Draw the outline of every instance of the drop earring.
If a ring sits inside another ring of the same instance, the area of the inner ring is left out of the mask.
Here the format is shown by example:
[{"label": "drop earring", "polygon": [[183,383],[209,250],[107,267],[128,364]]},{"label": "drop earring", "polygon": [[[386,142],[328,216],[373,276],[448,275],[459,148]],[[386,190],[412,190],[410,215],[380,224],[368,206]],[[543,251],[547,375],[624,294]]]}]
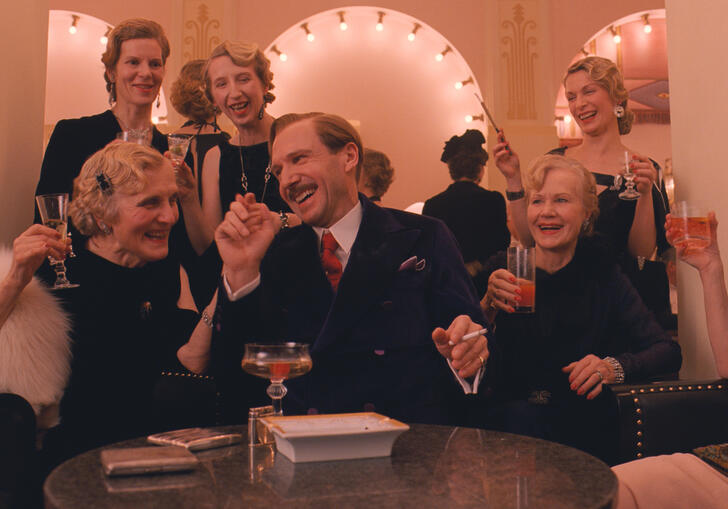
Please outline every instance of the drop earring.
[{"label": "drop earring", "polygon": [[614,108],[614,113],[617,118],[621,118],[624,116],[625,112],[625,110],[623,106],[621,105],[616,105]]},{"label": "drop earring", "polygon": [[98,226],[101,231],[104,235],[108,235],[111,234],[111,229],[106,223],[102,221],[98,221]]},{"label": "drop earring", "polygon": [[156,107],[159,108],[161,103],[160,100],[160,95],[162,94],[158,94],[156,101]]},{"label": "drop earring", "polygon": [[266,104],[265,98],[258,113],[258,119],[261,121],[264,115],[265,109],[267,102]]}]

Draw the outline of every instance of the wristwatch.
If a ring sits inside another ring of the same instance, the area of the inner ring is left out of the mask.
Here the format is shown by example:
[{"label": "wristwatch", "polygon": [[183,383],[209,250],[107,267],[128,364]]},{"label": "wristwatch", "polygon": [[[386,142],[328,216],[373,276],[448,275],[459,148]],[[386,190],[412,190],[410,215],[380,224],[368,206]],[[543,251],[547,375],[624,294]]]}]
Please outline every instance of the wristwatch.
[{"label": "wristwatch", "polygon": [[288,229],[290,226],[288,220],[288,214],[285,212],[281,211],[279,215],[281,224],[280,230]]},{"label": "wristwatch", "polygon": [[525,191],[526,190],[522,189],[521,190],[514,192],[513,192],[506,190],[506,199],[509,201],[513,201],[521,199],[525,197]]}]

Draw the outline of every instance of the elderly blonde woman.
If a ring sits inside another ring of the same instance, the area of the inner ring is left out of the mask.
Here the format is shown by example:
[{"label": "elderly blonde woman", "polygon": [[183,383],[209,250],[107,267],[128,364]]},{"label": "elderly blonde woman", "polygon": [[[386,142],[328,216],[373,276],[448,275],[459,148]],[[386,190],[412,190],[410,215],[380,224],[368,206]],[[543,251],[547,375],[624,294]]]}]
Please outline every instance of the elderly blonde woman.
[{"label": "elderly blonde woman", "polygon": [[[578,146],[557,148],[551,152],[577,160],[592,172],[596,180],[600,213],[593,228],[605,236],[625,272],[650,310],[654,312],[661,323],[668,324],[670,319],[669,286],[664,266],[649,261],[656,249],[658,256],[669,247],[665,237],[664,224],[668,200],[659,174],[660,168],[657,163],[624,144],[621,136],[630,133],[634,117],[628,103],[628,95],[622,75],[613,61],[602,57],[590,56],[573,63],[566,71],[563,82],[571,116],[583,132],[583,142]],[[525,219],[526,202],[523,198],[518,158],[501,134],[493,153],[497,166],[506,175],[508,194],[519,235],[524,243],[529,243],[531,238]],[[640,198],[633,201],[620,200],[619,195],[625,188],[623,175],[626,152]]]},{"label": "elderly blonde woman", "polygon": [[[502,426],[507,430],[542,437],[576,446],[609,459],[609,401],[601,396],[603,383],[645,380],[656,375],[678,372],[681,362],[680,348],[658,324],[616,262],[606,254],[600,239],[589,236],[598,213],[595,179],[578,161],[557,155],[545,155],[534,161],[526,176],[527,219],[529,231],[535,242],[536,264],[536,308],[534,314],[514,314],[514,306],[521,299],[514,275],[502,268],[494,269],[488,279],[487,293],[480,304],[494,322],[498,349],[495,354],[497,392],[502,400]],[[505,266],[505,257],[500,257],[499,266]]]},{"label": "elderly blonde woman", "polygon": [[231,140],[209,150],[204,160],[202,173],[203,209],[208,225],[212,231],[219,224],[237,194],[254,193],[257,201],[266,204],[271,211],[279,215],[281,227],[292,226],[301,222],[286,213],[291,210],[280,197],[277,179],[272,176],[268,168],[270,163],[268,144],[273,117],[266,112],[266,106],[276,98],[271,91],[274,87],[270,62],[255,43],[225,41],[214,49],[208,59],[203,73],[206,95],[211,102],[230,119],[237,131]]},{"label": "elderly blonde woman", "polygon": [[[51,454],[60,459],[93,447],[165,428],[164,416],[158,414],[153,391],[163,369],[176,367],[175,351],[187,338],[197,321],[197,314],[177,308],[180,286],[179,272],[175,265],[167,263],[169,235],[179,216],[178,201],[180,194],[171,162],[152,148],[128,143],[110,145],[93,155],[84,165],[74,184],[74,197],[70,205],[71,220],[86,238],[85,244],[76,248],[77,256],[66,260],[69,275],[80,287],[55,292],[71,321],[72,355],[70,377],[60,405],[61,425],[50,431],[45,442]],[[52,271],[47,263],[41,264],[47,255],[62,256],[65,247],[54,231],[34,224],[15,241],[15,263],[24,266],[22,281],[27,282],[35,267],[40,267],[38,274],[44,281],[52,281]],[[12,297],[4,311],[17,312]]]}]

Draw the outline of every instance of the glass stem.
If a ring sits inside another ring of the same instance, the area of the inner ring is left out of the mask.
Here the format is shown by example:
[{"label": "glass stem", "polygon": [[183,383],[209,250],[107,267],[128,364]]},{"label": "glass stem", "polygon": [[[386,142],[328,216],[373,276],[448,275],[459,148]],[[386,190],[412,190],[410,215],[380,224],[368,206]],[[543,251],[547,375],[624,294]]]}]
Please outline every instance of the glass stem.
[{"label": "glass stem", "polygon": [[267,393],[271,399],[275,415],[281,416],[283,415],[282,408],[282,399],[287,393],[287,388],[283,385],[282,380],[271,380],[271,383],[267,389]]}]

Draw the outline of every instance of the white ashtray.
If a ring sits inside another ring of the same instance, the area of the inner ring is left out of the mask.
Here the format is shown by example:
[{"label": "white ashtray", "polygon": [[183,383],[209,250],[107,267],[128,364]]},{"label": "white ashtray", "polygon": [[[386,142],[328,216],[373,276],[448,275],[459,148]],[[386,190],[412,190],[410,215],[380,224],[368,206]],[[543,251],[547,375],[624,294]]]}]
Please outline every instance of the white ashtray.
[{"label": "white ashtray", "polygon": [[367,412],[363,413],[333,414],[300,416],[277,416],[265,417],[260,420],[274,433],[277,450],[294,463],[381,457],[391,455],[392,447],[395,440],[401,433],[409,429],[408,425],[377,413]]}]

